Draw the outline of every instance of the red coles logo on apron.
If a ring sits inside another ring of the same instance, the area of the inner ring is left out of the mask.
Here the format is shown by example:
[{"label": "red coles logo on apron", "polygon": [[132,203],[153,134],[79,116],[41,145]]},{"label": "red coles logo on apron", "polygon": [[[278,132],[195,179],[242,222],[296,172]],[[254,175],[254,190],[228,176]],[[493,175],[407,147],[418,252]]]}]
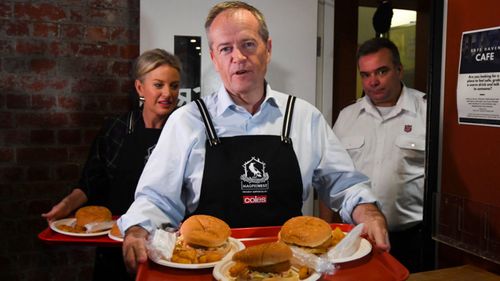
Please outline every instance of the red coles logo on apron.
[{"label": "red coles logo on apron", "polygon": [[405,125],[404,128],[404,132],[408,133],[412,131],[412,125]]},{"label": "red coles logo on apron", "polygon": [[267,193],[269,189],[269,175],[265,169],[266,164],[258,158],[253,157],[242,165],[244,173],[240,176],[241,184],[241,190],[244,195],[242,196],[243,204],[263,204],[267,203]]}]

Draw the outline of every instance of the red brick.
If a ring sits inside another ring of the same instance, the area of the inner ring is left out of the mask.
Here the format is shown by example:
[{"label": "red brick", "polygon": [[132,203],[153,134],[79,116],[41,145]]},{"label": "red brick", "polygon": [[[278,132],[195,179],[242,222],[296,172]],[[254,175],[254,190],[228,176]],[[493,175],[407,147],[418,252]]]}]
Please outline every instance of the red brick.
[{"label": "red brick", "polygon": [[65,127],[68,123],[68,116],[64,113],[16,113],[16,126],[22,128],[40,128],[41,126],[48,127],[59,127],[57,128]]},{"label": "red brick", "polygon": [[14,149],[10,148],[0,148],[0,162],[12,162],[14,159]]},{"label": "red brick", "polygon": [[59,61],[59,70],[69,76],[76,77],[98,77],[109,76],[108,65],[109,64],[108,60],[101,60],[89,59],[83,60],[80,58],[71,59],[67,58]]},{"label": "red brick", "polygon": [[89,1],[89,3],[90,7],[95,8],[123,8],[128,7],[129,1],[123,0],[110,0],[106,1],[98,0],[91,0],[93,1]]},{"label": "red brick", "polygon": [[56,5],[45,3],[40,4],[22,3],[15,3],[14,9],[15,17],[17,18],[33,20],[49,20],[56,21],[64,19],[66,17],[64,9],[61,8]]},{"label": "red brick", "polygon": [[132,79],[126,79],[121,81],[121,92],[124,93],[129,93],[133,91],[135,92],[135,81]]},{"label": "red brick", "polygon": [[68,37],[74,39],[81,39],[83,35],[83,27],[80,25],[71,24],[67,25],[63,25],[61,26],[62,30],[62,36],[64,37]]},{"label": "red brick", "polygon": [[14,125],[13,118],[13,114],[9,112],[1,112],[0,110],[0,120],[2,120],[2,122],[0,122],[0,128],[4,129],[7,128],[12,128]]},{"label": "red brick", "polygon": [[121,27],[116,27],[118,28],[113,28],[110,35],[110,39],[114,41],[138,42],[140,40],[139,38],[137,30],[132,30],[127,28]]},{"label": "red brick", "polygon": [[50,88],[56,90],[61,90],[65,89],[68,85],[69,83],[68,81],[63,79],[64,80],[51,80],[49,84]]},{"label": "red brick", "polygon": [[15,57],[11,58],[5,58],[3,61],[3,68],[5,72],[12,73],[27,73],[29,70],[26,60],[24,57]]},{"label": "red brick", "polygon": [[103,93],[107,94],[116,93],[118,89],[118,82],[114,79],[96,79],[92,80],[86,79],[81,79],[76,81],[76,82],[72,87],[71,92],[80,94],[89,93]]},{"label": "red brick", "polygon": [[87,27],[86,34],[86,39],[88,39],[90,41],[107,41],[109,36],[108,33],[108,28],[100,26],[89,26],[91,27]]},{"label": "red brick", "polygon": [[132,66],[132,62],[114,62],[112,66],[112,73],[122,77],[129,77],[130,75],[131,70]]},{"label": "red brick", "polygon": [[47,46],[45,42],[32,40],[27,41],[25,40],[18,40],[16,44],[16,51],[20,54],[44,54],[47,49]]},{"label": "red brick", "polygon": [[66,129],[68,130],[60,130],[59,129],[57,138],[59,144],[72,145],[76,145],[81,144],[81,135],[82,135],[80,130],[72,130]]},{"label": "red brick", "polygon": [[25,148],[17,148],[17,158],[19,163],[32,163],[41,162],[48,163],[53,162],[57,163],[67,160],[67,152],[66,148],[56,148],[38,147],[33,146]]},{"label": "red brick", "polygon": [[34,23],[33,24],[33,35],[39,37],[58,37],[59,25],[54,23],[42,23],[36,22]]},{"label": "red brick", "polygon": [[24,178],[24,171],[22,168],[18,167],[0,167],[0,172],[1,178],[7,182],[20,182],[25,179]]},{"label": "red brick", "polygon": [[86,56],[93,56],[112,57],[117,55],[118,51],[118,46],[114,45],[110,45],[102,43],[103,44],[81,44],[71,43],[70,46],[74,53],[79,55]]},{"label": "red brick", "polygon": [[0,40],[0,54],[13,54],[14,52],[15,46],[14,48],[15,43],[11,40]]},{"label": "red brick", "polygon": [[54,60],[50,59],[32,59],[31,62],[31,68],[34,73],[39,73],[37,74],[49,72],[54,69],[56,65],[56,63]]},{"label": "red brick", "polygon": [[59,108],[70,110],[80,110],[82,106],[81,100],[79,97],[71,96],[62,96],[58,97],[58,102]]},{"label": "red brick", "polygon": [[30,142],[30,135],[29,130],[17,129],[13,130],[2,131],[5,139],[5,144],[8,145],[24,145]]},{"label": "red brick", "polygon": [[85,128],[99,127],[102,123],[104,119],[104,114],[93,113],[89,113],[83,112],[85,113],[68,113],[69,120],[69,124],[72,126],[80,127]]},{"label": "red brick", "polygon": [[82,162],[86,160],[90,146],[91,143],[94,138],[94,135],[90,141],[85,144],[87,144],[86,146],[82,146],[72,147],[68,148],[68,161],[75,161]]},{"label": "red brick", "polygon": [[111,97],[111,99],[110,103],[112,104],[112,108],[117,112],[125,112],[130,110],[132,106],[132,104],[131,100],[128,96],[122,95],[123,96],[119,96]]},{"label": "red brick", "polygon": [[41,92],[45,90],[50,90],[51,92],[54,90],[61,90],[65,89],[68,84],[68,80],[59,80],[55,79],[53,80],[29,76],[21,77],[20,82],[19,80],[20,88],[26,91]]},{"label": "red brick", "polygon": [[129,45],[120,47],[120,57],[126,59],[134,59],[138,57],[139,55],[139,46],[134,44],[133,45]]},{"label": "red brick", "polygon": [[37,166],[31,165],[27,170],[27,174],[26,176],[28,181],[47,181],[51,179],[50,172],[50,168],[44,165],[42,166]]},{"label": "red brick", "polygon": [[73,164],[69,164],[65,165],[62,165],[56,168],[56,179],[59,180],[64,180],[75,181],[79,179],[81,171],[81,167],[78,165]]},{"label": "red brick", "polygon": [[57,57],[69,56],[73,56],[74,55],[72,51],[66,42],[50,42],[48,45],[47,50],[47,54],[50,55]]},{"label": "red brick", "polygon": [[0,5],[0,18],[8,18],[12,17],[12,3],[7,3],[1,2]]},{"label": "red brick", "polygon": [[16,95],[8,94],[6,100],[6,102],[7,108],[12,109],[26,109],[30,107],[30,97],[27,95]]},{"label": "red brick", "polygon": [[5,23],[5,26],[1,28],[6,30],[5,31],[8,36],[28,36],[29,34],[29,26],[28,22],[20,21],[15,22]]},{"label": "red brick", "polygon": [[42,95],[33,95],[32,98],[32,108],[35,109],[51,109],[56,107],[56,99],[54,96]]},{"label": "red brick", "polygon": [[102,100],[104,99],[97,97],[93,96],[91,97],[86,97],[82,100],[82,104],[83,110],[89,112],[102,111],[106,110],[107,106],[107,104]]},{"label": "red brick", "polygon": [[84,17],[82,14],[85,11],[82,9],[79,10],[71,9],[69,13],[70,13],[70,20],[73,22],[82,22]]},{"label": "red brick", "polygon": [[32,130],[31,133],[30,139],[30,143],[39,145],[42,144],[54,144],[55,142],[55,134],[53,130]]}]

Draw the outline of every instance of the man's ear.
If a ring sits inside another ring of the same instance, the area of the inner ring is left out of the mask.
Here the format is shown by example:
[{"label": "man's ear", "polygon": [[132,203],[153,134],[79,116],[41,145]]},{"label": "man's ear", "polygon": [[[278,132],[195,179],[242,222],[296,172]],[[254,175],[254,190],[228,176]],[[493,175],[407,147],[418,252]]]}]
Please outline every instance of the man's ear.
[{"label": "man's ear", "polygon": [[267,62],[269,63],[271,59],[272,49],[272,42],[271,38],[269,38],[266,45],[267,50],[268,54]]}]

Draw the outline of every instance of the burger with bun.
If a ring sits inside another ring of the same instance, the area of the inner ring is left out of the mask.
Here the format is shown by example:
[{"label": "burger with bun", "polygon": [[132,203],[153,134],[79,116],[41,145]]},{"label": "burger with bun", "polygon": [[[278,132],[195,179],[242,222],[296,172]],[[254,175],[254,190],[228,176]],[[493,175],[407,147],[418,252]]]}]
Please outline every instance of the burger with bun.
[{"label": "burger with bun", "polygon": [[322,219],[311,216],[298,216],[290,219],[284,223],[279,233],[279,240],[291,246],[296,246],[309,253],[319,255],[327,252],[332,245],[332,230],[330,225]]},{"label": "burger with bun", "polygon": [[248,247],[234,254],[232,259],[235,263],[229,270],[229,275],[237,281],[298,281],[300,276],[291,269],[291,264],[290,260],[293,254],[289,246],[281,242],[271,242]]},{"label": "burger with bun", "polygon": [[[111,211],[107,208],[103,206],[95,206],[91,205],[93,206],[88,206],[82,207],[78,209],[75,215],[76,221],[74,226],[66,226],[65,231],[74,232],[78,233],[91,232],[103,230],[103,228],[97,228],[97,230],[91,229],[87,229],[88,225],[97,223],[112,222],[112,216]],[[105,227],[109,229],[109,227]]]},{"label": "burger with bun", "polygon": [[203,263],[214,262],[220,260],[228,253],[231,248],[229,240],[231,233],[230,227],[223,221],[215,217],[207,215],[193,215],[187,219],[181,224],[180,231],[180,235],[176,243],[171,261],[179,263]]}]

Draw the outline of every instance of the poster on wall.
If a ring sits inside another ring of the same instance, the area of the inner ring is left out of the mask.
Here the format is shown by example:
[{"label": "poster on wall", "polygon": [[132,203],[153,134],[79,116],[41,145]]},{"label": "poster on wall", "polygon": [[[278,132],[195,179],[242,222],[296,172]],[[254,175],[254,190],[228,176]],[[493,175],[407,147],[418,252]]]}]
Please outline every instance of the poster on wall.
[{"label": "poster on wall", "polygon": [[457,100],[458,118],[459,124],[490,126],[500,126],[500,27],[494,27],[492,28],[468,31],[462,33],[460,60],[457,87]]}]

